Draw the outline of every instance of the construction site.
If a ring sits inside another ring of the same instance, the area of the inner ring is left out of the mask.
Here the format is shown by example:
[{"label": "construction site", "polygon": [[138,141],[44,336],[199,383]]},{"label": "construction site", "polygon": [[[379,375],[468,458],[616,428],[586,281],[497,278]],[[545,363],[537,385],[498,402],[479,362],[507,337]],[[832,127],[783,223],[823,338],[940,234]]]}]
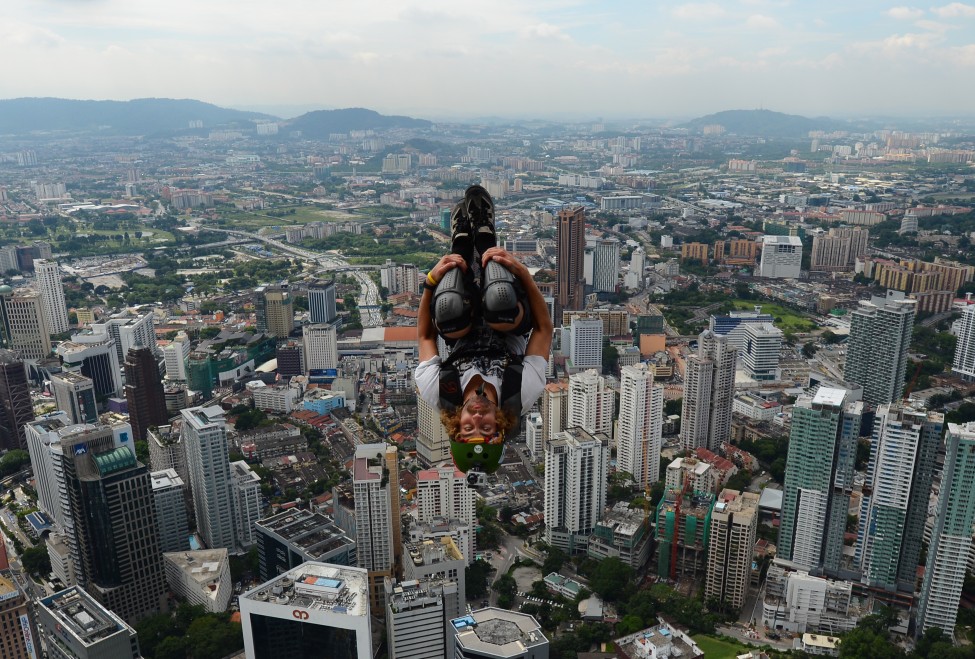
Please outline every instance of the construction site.
[{"label": "construction site", "polygon": [[710,492],[694,490],[690,479],[685,477],[682,488],[669,488],[656,509],[657,577],[676,583],[686,577],[691,584],[696,584],[706,571],[706,556],[711,515],[715,502],[715,495]]}]

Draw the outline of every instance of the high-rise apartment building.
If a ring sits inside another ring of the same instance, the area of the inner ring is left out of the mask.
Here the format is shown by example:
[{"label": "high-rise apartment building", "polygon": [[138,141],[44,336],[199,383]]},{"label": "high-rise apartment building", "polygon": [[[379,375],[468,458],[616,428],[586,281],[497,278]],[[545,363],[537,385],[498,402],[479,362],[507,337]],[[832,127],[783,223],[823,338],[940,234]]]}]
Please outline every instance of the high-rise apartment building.
[{"label": "high-rise apartment building", "polygon": [[762,239],[762,251],[757,275],[762,277],[775,278],[785,278],[796,279],[800,276],[802,256],[802,240],[797,236],[764,235]]},{"label": "high-rise apartment building", "polygon": [[[239,601],[246,659],[319,659],[324,656],[334,659],[372,659],[373,655],[368,579],[367,570],[316,562],[307,562],[276,577],[241,595]],[[382,610],[383,599],[380,595],[379,603]]]},{"label": "high-rise apartment building", "polygon": [[540,402],[542,421],[542,432],[541,449],[543,453],[549,441],[567,428],[568,415],[569,387],[568,382],[562,381],[546,384]]},{"label": "high-rise apartment building", "polygon": [[783,332],[770,323],[745,323],[744,328],[744,344],[740,352],[744,368],[749,377],[757,381],[774,381],[780,379],[781,373],[779,366],[780,353],[783,339]]},{"label": "high-rise apartment building", "polygon": [[190,486],[192,491],[197,530],[208,548],[225,548],[232,549],[236,547],[234,499],[226,423],[223,409],[217,406],[187,408],[181,411],[182,421],[182,440],[185,452]]},{"label": "high-rise apartment building", "polygon": [[706,329],[699,335],[697,352],[689,355],[686,361],[686,373],[681,418],[680,441],[685,451],[703,447],[714,450],[730,438],[737,350],[730,346],[728,340]]},{"label": "high-rise apartment building", "polygon": [[461,472],[452,464],[445,464],[437,467],[421,471],[416,474],[417,482],[417,517],[419,522],[429,522],[436,518],[456,519],[471,525],[475,518],[475,492],[467,486],[465,473]]},{"label": "high-rise apartment building", "polygon": [[191,341],[185,332],[181,331],[170,341],[170,343],[162,348],[166,375],[166,379],[170,380],[185,381],[187,378],[186,367],[186,361],[191,351]]},{"label": "high-rise apartment building", "polygon": [[279,339],[287,338],[294,328],[294,316],[293,301],[289,287],[285,284],[275,286],[265,286],[257,288],[255,301],[256,313],[256,329],[260,332],[264,332]]},{"label": "high-rise apartment building", "polygon": [[545,455],[545,486],[544,509],[546,524],[544,534],[546,543],[570,554],[586,553],[588,540],[605,508],[609,454],[609,439],[605,434],[593,435],[580,428],[569,428],[548,443]]},{"label": "high-rise apartment building", "polygon": [[557,221],[557,240],[558,250],[556,268],[557,283],[556,298],[556,317],[560,317],[563,309],[573,310],[584,308],[585,281],[584,276],[585,234],[585,212],[582,206],[560,210]]},{"label": "high-rise apartment building", "polygon": [[399,575],[402,551],[398,457],[396,447],[383,444],[364,444],[356,447],[353,469],[353,489],[354,495],[357,556],[358,566],[368,571],[370,602],[374,612],[379,615],[383,608],[384,578]]},{"label": "high-rise apartment building", "polygon": [[417,293],[420,289],[421,276],[417,267],[413,264],[398,264],[388,258],[380,270],[380,284],[391,294],[397,294],[405,292],[412,293]]},{"label": "high-rise apartment building", "polygon": [[602,433],[611,437],[613,433],[613,419],[615,414],[616,392],[607,385],[606,379],[594,369],[570,375],[567,427],[580,427],[591,434]]},{"label": "high-rise apartment building", "polygon": [[47,656],[51,659],[142,659],[136,631],[118,614],[95,599],[81,587],[73,586],[39,600],[37,606],[38,623],[47,642]]},{"label": "high-rise apartment building", "polygon": [[50,379],[51,392],[54,396],[57,409],[66,412],[74,423],[93,423],[97,421],[98,413],[93,380],[74,371],[65,371],[61,373],[53,374]]},{"label": "high-rise apartment building", "polygon": [[434,407],[417,395],[417,433],[416,446],[417,456],[421,462],[427,465],[434,465],[450,458],[449,443],[449,438],[440,419],[440,409]]},{"label": "high-rise apartment building", "polygon": [[858,534],[854,558],[866,584],[892,591],[900,589],[910,593],[914,590],[929,501],[944,422],[942,414],[914,408],[902,402],[880,405],[874,418],[871,452],[861,503]]},{"label": "high-rise apartment building", "polygon": [[727,338],[729,345],[741,351],[745,344],[745,329],[748,324],[772,324],[775,318],[770,314],[761,312],[761,306],[757,306],[752,310],[734,311],[722,316],[710,315],[709,328],[715,335]]},{"label": "high-rise apartment building", "polygon": [[0,349],[0,448],[6,450],[23,449],[27,446],[24,426],[35,418],[25,366],[15,351]]},{"label": "high-rise apartment building", "polygon": [[831,228],[828,233],[820,232],[814,235],[811,252],[810,271],[815,272],[851,272],[854,268],[856,259],[866,255],[869,235],[868,229],[860,227],[850,228]]},{"label": "high-rise apartment building", "polygon": [[759,495],[725,488],[718,496],[711,515],[705,586],[705,598],[714,599],[733,609],[741,609],[747,596],[751,578],[754,546],[756,541],[758,522]]},{"label": "high-rise apartment building", "polygon": [[34,265],[36,285],[41,298],[44,316],[47,327],[51,333],[60,334],[69,331],[68,313],[66,307],[65,296],[61,276],[60,268],[57,262],[44,259],[34,259]]},{"label": "high-rise apartment building", "polygon": [[971,549],[973,523],[975,519],[975,498],[972,486],[975,473],[975,421],[963,424],[949,423],[945,441],[945,460],[931,541],[928,547],[925,572],[917,612],[917,631],[919,635],[931,627],[938,627],[948,634],[953,634],[966,573],[967,559]]},{"label": "high-rise apartment building", "polygon": [[[18,587],[15,582],[0,573],[0,620],[3,624],[0,628],[0,655],[6,659],[37,659],[41,654],[40,639],[38,635],[33,614],[31,610],[31,598]],[[0,554],[6,563],[5,547],[0,546]]]},{"label": "high-rise apartment building", "polygon": [[906,298],[903,292],[888,290],[886,297],[873,296],[869,302],[861,301],[859,307],[852,315],[844,377],[847,382],[859,384],[863,387],[863,400],[872,405],[881,405],[899,400],[903,393],[908,359],[907,354],[912,338],[916,301]]},{"label": "high-rise apartment building", "polygon": [[[158,354],[153,313],[149,311],[140,315],[127,312],[119,313],[91,324],[91,333],[105,340],[109,337],[113,340],[117,358],[119,363],[123,362],[130,349],[134,347],[147,347],[152,349],[154,355]],[[77,340],[73,335],[72,340]]]},{"label": "high-rise apartment building", "polygon": [[67,503],[67,490],[63,475],[63,456],[60,438],[61,431],[76,424],[63,412],[59,411],[44,415],[33,421],[26,424],[24,428],[27,446],[35,479],[35,486],[39,508],[55,521],[56,526],[63,531],[70,528],[70,509]]},{"label": "high-rise apartment building", "polygon": [[28,361],[35,361],[48,357],[51,352],[50,334],[44,316],[43,305],[39,294],[29,289],[19,289],[15,291],[6,285],[0,285],[0,337],[3,341],[3,347],[18,352],[21,359]]},{"label": "high-rise apartment building", "polygon": [[854,474],[857,444],[863,411],[863,402],[849,402],[849,392],[843,389],[821,387],[814,397],[802,396],[795,404],[786,465],[780,530],[777,555],[808,571],[834,573],[839,569]]},{"label": "high-rise apartment building", "polygon": [[185,502],[186,495],[185,485],[174,469],[151,472],[152,493],[156,517],[160,550],[164,553],[182,551],[189,548],[189,527]]},{"label": "high-rise apartment building", "polygon": [[332,323],[337,319],[336,291],[334,281],[320,282],[308,286],[308,299],[309,319],[311,324],[321,324]]},{"label": "high-rise apartment building", "polygon": [[305,366],[309,371],[323,369],[336,369],[339,361],[337,342],[337,329],[335,324],[320,324],[318,325],[306,325],[302,327],[303,341],[303,347]]},{"label": "high-rise apartment building", "polygon": [[663,386],[655,385],[653,370],[647,365],[642,363],[624,367],[621,371],[620,394],[620,408],[616,431],[617,459],[618,469],[631,475],[641,491],[659,480],[659,468],[662,445],[663,399]]},{"label": "high-rise apartment building", "polygon": [[236,547],[241,550],[245,550],[256,543],[255,523],[260,519],[262,510],[261,499],[260,478],[251,468],[245,460],[230,462],[233,485]]},{"label": "high-rise apartment building", "polygon": [[129,417],[136,440],[145,441],[149,427],[164,425],[169,421],[164,391],[153,349],[149,347],[134,347],[129,349],[124,364],[125,379],[124,392],[128,405]]},{"label": "high-rise apartment building", "polygon": [[602,369],[603,331],[603,320],[593,317],[574,317],[568,331],[563,330],[563,337],[567,337],[569,346],[567,367],[572,371],[584,370],[593,368]]},{"label": "high-rise apartment building", "polygon": [[957,323],[957,340],[952,367],[952,374],[967,381],[975,381],[975,304],[969,304],[962,311],[961,317]]}]

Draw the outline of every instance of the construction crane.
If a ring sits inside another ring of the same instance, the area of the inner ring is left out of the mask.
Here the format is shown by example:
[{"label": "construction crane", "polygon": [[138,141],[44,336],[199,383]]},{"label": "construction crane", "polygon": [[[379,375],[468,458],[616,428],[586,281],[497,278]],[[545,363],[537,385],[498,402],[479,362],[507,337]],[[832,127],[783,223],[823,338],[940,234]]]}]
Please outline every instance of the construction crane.
[{"label": "construction crane", "polygon": [[677,572],[678,544],[680,525],[680,514],[683,497],[690,491],[691,481],[689,472],[685,471],[683,477],[683,485],[678,491],[675,502],[674,511],[674,529],[671,544],[670,579],[676,583]]},{"label": "construction crane", "polygon": [[917,382],[920,375],[923,364],[923,362],[918,362],[913,375],[907,386],[905,388],[903,396],[903,400],[907,401]]}]

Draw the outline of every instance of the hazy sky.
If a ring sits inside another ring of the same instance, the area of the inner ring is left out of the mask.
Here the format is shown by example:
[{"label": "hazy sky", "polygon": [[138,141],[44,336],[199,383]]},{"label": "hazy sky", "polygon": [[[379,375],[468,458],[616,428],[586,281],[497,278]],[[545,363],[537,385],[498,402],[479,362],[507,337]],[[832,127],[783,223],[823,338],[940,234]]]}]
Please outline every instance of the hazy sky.
[{"label": "hazy sky", "polygon": [[0,97],[45,96],[123,100],[151,96],[199,99],[230,107],[274,107],[291,116],[307,109],[359,106],[429,118],[503,116],[584,118],[694,116],[726,109],[764,108],[807,115],[858,116],[869,114],[929,116],[975,114],[975,2],[905,5],[865,0],[719,0],[712,2],[629,0],[423,0],[278,0],[274,2],[239,0],[6,0],[0,8]]}]

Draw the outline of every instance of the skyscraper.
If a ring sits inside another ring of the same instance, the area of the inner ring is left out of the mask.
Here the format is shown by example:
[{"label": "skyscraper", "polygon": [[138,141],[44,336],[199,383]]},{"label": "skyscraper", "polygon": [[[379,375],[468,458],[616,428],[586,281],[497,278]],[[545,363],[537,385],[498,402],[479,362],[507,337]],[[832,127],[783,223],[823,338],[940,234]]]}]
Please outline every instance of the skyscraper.
[{"label": "skyscraper", "polygon": [[593,368],[602,369],[603,331],[603,321],[596,317],[574,317],[567,333],[563,331],[563,336],[568,334],[569,350],[567,367],[574,371]]},{"label": "skyscraper", "polygon": [[852,315],[844,375],[847,382],[855,383],[863,386],[863,400],[872,405],[881,405],[899,400],[903,393],[908,360],[907,352],[911,342],[916,301],[905,297],[904,292],[889,290],[886,297],[873,296],[869,302],[861,301],[858,309]]},{"label": "skyscraper", "polygon": [[37,288],[40,293],[45,321],[48,329],[51,333],[60,334],[69,331],[68,315],[61,276],[60,268],[57,262],[44,259],[34,259],[34,266]]},{"label": "skyscraper", "polygon": [[874,418],[871,452],[861,503],[855,560],[863,575],[864,583],[892,591],[899,589],[912,593],[914,588],[929,500],[943,428],[943,415],[912,408],[903,402],[881,405]]},{"label": "skyscraper", "polygon": [[449,439],[440,419],[439,411],[417,395],[417,433],[416,446],[417,456],[421,462],[427,465],[434,465],[450,458],[449,447]]},{"label": "skyscraper", "polygon": [[747,374],[753,379],[759,381],[774,381],[780,379],[781,373],[779,366],[780,353],[783,337],[783,332],[770,323],[745,323],[744,328],[744,345],[741,351],[743,365]]},{"label": "skyscraper", "polygon": [[569,428],[548,443],[545,455],[545,486],[544,509],[546,525],[544,533],[546,543],[570,554],[584,553],[588,545],[588,540],[603,512],[606,500],[607,474],[609,459],[609,439],[605,434],[593,435],[580,428]]},{"label": "skyscraper", "polygon": [[585,280],[584,275],[585,235],[585,212],[583,206],[562,209],[558,214],[557,237],[558,252],[556,268],[557,280],[556,303],[556,317],[560,317],[563,310],[567,309],[574,310],[584,308]]},{"label": "skyscraper", "polygon": [[834,573],[839,569],[854,473],[857,443],[863,411],[863,402],[849,402],[847,390],[821,387],[813,398],[803,396],[795,403],[786,466],[780,529],[777,555],[808,571]]},{"label": "skyscraper", "polygon": [[945,440],[946,452],[940,491],[936,509],[934,526],[927,554],[926,566],[917,613],[917,633],[921,635],[927,628],[938,627],[951,636],[954,629],[972,541],[972,526],[975,521],[975,497],[972,492],[973,476],[975,472],[975,421],[962,424],[949,423]]},{"label": "skyscraper", "polygon": [[[153,312],[149,311],[141,315],[127,312],[122,312],[100,320],[91,324],[92,334],[104,341],[109,337],[113,340],[118,362],[122,363],[132,347],[150,347],[155,355],[158,351],[156,340]],[[71,340],[77,340],[74,335]]]},{"label": "skyscraper", "polygon": [[309,319],[311,324],[333,323],[337,317],[335,284],[332,280],[309,285],[308,292],[308,299]]},{"label": "skyscraper", "polygon": [[762,251],[757,275],[762,277],[777,278],[790,278],[794,279],[800,277],[802,256],[802,240],[797,236],[764,235],[762,239]]},{"label": "skyscraper", "polygon": [[615,412],[616,392],[608,386],[605,378],[595,368],[569,376],[568,427],[581,427],[591,434],[602,433],[612,438],[613,430],[613,419]]},{"label": "skyscraper", "polygon": [[24,425],[34,419],[34,412],[24,363],[14,351],[0,349],[0,448],[7,450],[27,448]]},{"label": "skyscraper", "polygon": [[335,324],[321,324],[302,326],[304,363],[306,370],[335,369],[338,365],[337,330]]},{"label": "skyscraper", "polygon": [[975,304],[968,304],[963,310],[957,325],[957,342],[952,367],[952,374],[967,381],[975,381]]},{"label": "skyscraper", "polygon": [[417,517],[419,522],[428,522],[436,518],[456,519],[471,525],[475,518],[475,496],[473,490],[467,486],[465,474],[461,472],[452,464],[447,464],[417,472]]},{"label": "skyscraper", "polygon": [[618,239],[610,237],[592,240],[592,249],[593,259],[592,268],[592,291],[598,293],[612,293],[616,291],[621,270],[620,265],[620,244]]},{"label": "skyscraper", "polygon": [[681,418],[680,441],[685,451],[703,447],[714,450],[730,438],[737,351],[730,346],[726,338],[717,335],[708,329],[699,335],[697,352],[690,355],[686,361],[686,373]]},{"label": "skyscraper", "polygon": [[126,382],[124,391],[128,406],[129,416],[136,440],[145,441],[148,427],[164,425],[169,421],[164,391],[153,350],[148,347],[134,347],[129,349],[124,365]]},{"label": "skyscraper", "polygon": [[815,272],[845,272],[854,270],[856,259],[866,254],[869,235],[868,229],[860,226],[850,228],[831,228],[827,234],[821,231],[815,234],[813,238],[810,263],[810,271]]},{"label": "skyscraper", "polygon": [[705,598],[720,601],[732,609],[739,609],[744,605],[751,579],[753,554],[757,534],[758,520],[759,495],[725,488],[718,496],[711,515],[705,586]]},{"label": "skyscraper", "polygon": [[156,516],[160,551],[164,553],[182,551],[189,549],[189,529],[185,501],[185,485],[174,469],[151,472],[152,495]]},{"label": "skyscraper", "polygon": [[383,444],[364,444],[356,447],[353,469],[353,490],[354,494],[357,555],[358,566],[368,571],[370,602],[375,615],[381,614],[383,608],[384,578],[399,575],[402,550],[400,512],[399,473],[396,447]]},{"label": "skyscraper", "polygon": [[568,382],[562,381],[546,384],[540,402],[542,421],[542,430],[541,449],[544,453],[546,445],[559,433],[566,429],[568,418]]},{"label": "skyscraper", "polygon": [[67,413],[74,423],[93,423],[97,421],[98,414],[93,381],[89,378],[77,372],[65,371],[61,373],[53,374],[50,379],[51,389],[58,409]]},{"label": "skyscraper", "polygon": [[264,332],[279,339],[287,338],[294,328],[294,317],[293,302],[290,290],[287,285],[259,287],[256,291],[256,327],[259,332]]},{"label": "skyscraper", "polygon": [[51,352],[50,334],[44,317],[43,306],[39,293],[26,289],[19,289],[15,291],[6,285],[0,285],[0,337],[3,341],[3,347],[17,351],[24,361],[36,361],[47,357]]},{"label": "skyscraper", "polygon": [[82,588],[74,586],[40,599],[37,606],[38,622],[48,640],[47,646],[49,659],[140,659],[141,655],[136,631],[119,615],[96,600]]},{"label": "skyscraper", "polygon": [[186,332],[180,331],[170,343],[162,348],[165,364],[166,378],[169,380],[185,381],[187,379],[186,366],[186,360],[191,351],[191,342]]},{"label": "skyscraper", "polygon": [[197,530],[208,548],[235,548],[235,522],[234,501],[226,423],[223,410],[218,406],[188,408],[182,411],[182,439],[185,449],[190,485],[192,491]]},{"label": "skyscraper", "polygon": [[663,401],[663,387],[654,384],[653,370],[643,363],[624,367],[621,372],[620,397],[620,408],[616,434],[618,469],[630,474],[641,490],[659,481],[659,467],[662,441]]},{"label": "skyscraper", "polygon": [[122,388],[120,365],[114,339],[105,334],[82,333],[73,335],[70,340],[60,343],[57,348],[57,354],[61,358],[63,370],[79,372],[93,381],[96,400],[100,402],[118,395]]}]

